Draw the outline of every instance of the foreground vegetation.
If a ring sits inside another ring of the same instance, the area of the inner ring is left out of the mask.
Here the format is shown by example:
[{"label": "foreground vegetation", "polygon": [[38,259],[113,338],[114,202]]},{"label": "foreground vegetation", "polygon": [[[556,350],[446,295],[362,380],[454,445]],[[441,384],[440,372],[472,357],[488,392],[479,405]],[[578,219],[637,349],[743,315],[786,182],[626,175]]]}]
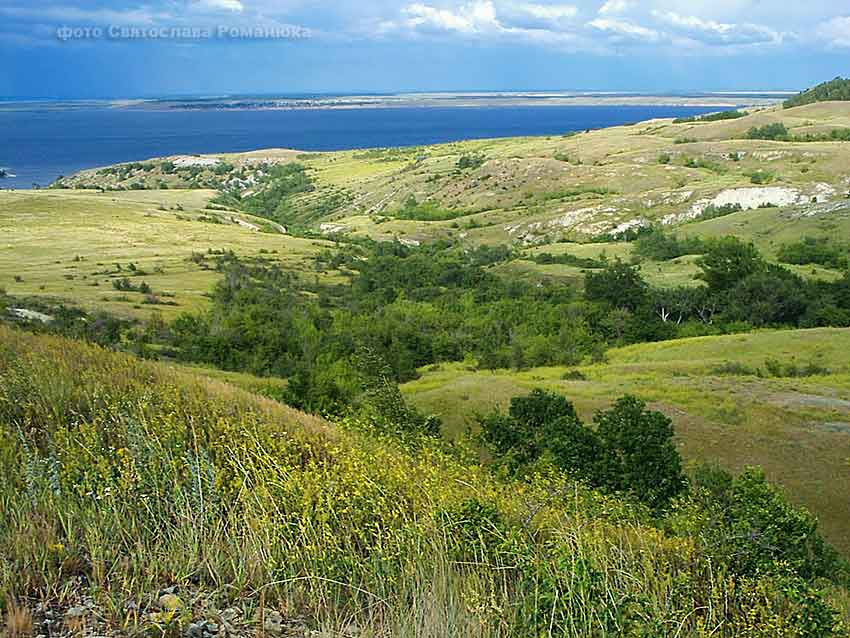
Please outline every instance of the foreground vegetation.
[{"label": "foreground vegetation", "polygon": [[[594,492],[543,459],[516,478],[498,477],[459,448],[450,448],[429,437],[397,438],[377,402],[337,427],[224,385],[78,343],[0,329],[0,428],[0,496],[5,514],[0,523],[0,599],[7,630],[18,636],[53,623],[51,632],[150,632],[156,636],[223,628],[236,635],[321,632],[368,636],[542,636],[836,636],[846,610],[845,568],[824,550],[810,515],[794,509],[754,470],[733,478],[710,472],[692,478],[689,492],[653,513],[622,493]],[[544,396],[530,399],[526,413],[554,417]],[[718,528],[712,521],[714,508],[722,508],[727,522]]]}]

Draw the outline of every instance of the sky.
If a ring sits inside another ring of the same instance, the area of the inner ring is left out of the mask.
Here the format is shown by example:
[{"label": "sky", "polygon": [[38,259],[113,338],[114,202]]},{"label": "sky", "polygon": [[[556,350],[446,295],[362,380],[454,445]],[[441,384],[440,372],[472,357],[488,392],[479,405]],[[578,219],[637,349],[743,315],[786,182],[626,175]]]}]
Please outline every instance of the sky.
[{"label": "sky", "polygon": [[573,0],[549,2],[541,0],[179,0],[0,0],[0,98],[122,98],[189,95],[409,92],[482,90],[513,91],[554,90],[671,92],[770,90],[797,90],[850,72],[850,0]]}]

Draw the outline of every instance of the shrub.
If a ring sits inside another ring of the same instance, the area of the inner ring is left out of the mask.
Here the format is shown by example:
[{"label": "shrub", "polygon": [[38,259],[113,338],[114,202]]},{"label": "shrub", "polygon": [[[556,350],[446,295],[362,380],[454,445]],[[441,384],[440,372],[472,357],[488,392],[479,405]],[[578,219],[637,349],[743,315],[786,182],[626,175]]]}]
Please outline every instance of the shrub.
[{"label": "shrub", "polygon": [[782,245],[777,252],[777,257],[780,262],[799,265],[816,264],[826,267],[842,270],[850,267],[850,247],[840,246],[825,238],[806,237],[797,242]]},{"label": "shrub", "polygon": [[550,462],[592,485],[615,491],[627,491],[652,507],[662,507],[685,488],[679,455],[672,443],[673,430],[671,421],[661,413],[649,411],[641,400],[628,396],[620,398],[610,410],[598,413],[595,418],[596,430],[589,428],[580,421],[572,404],[560,395],[537,389],[527,396],[512,398],[508,414],[495,413],[480,419],[482,440],[499,463],[515,473],[530,472],[538,461]]},{"label": "shrub", "polygon": [[595,418],[599,439],[608,456],[606,483],[609,487],[632,492],[642,501],[654,507],[663,506],[686,488],[681,466],[681,460],[673,442],[673,429],[671,420],[660,412],[647,410],[645,403],[632,396],[625,396],[617,401],[610,410],[597,414]]},{"label": "shrub", "polygon": [[461,170],[480,168],[486,160],[486,158],[480,155],[462,155],[457,162],[457,168]]},{"label": "shrub", "polygon": [[720,206],[713,205],[713,204],[706,207],[700,216],[700,218],[705,220],[717,218],[729,215],[737,212],[741,212],[743,208],[740,204],[734,203],[736,204],[727,204]]},{"label": "shrub", "polygon": [[585,279],[585,295],[589,300],[604,302],[614,307],[629,310],[635,310],[644,303],[648,292],[648,286],[641,276],[637,266],[632,266],[618,260],[607,265],[603,270],[598,272],[588,273]]},{"label": "shrub", "polygon": [[746,116],[747,113],[736,110],[728,110],[715,113],[710,113],[705,115],[681,118],[674,119],[673,124],[691,123],[720,121],[738,119]]},{"label": "shrub", "polygon": [[763,185],[771,183],[775,180],[775,174],[770,171],[764,169],[760,169],[748,174],[752,183],[758,185]]},{"label": "shrub", "polygon": [[765,140],[788,141],[790,136],[789,131],[783,123],[777,122],[749,129],[746,136],[748,139],[761,140]]}]

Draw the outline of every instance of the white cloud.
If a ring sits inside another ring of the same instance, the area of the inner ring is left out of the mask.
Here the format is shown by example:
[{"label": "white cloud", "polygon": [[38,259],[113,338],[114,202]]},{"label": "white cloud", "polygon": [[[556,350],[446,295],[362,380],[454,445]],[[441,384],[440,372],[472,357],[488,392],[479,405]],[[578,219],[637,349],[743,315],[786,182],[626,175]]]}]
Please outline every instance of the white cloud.
[{"label": "white cloud", "polygon": [[450,31],[462,33],[473,33],[502,28],[496,17],[494,4],[489,0],[478,0],[474,2],[460,7],[455,11],[435,7],[419,3],[409,5],[403,10],[407,17],[406,24],[413,29],[443,31]]},{"label": "white cloud", "polygon": [[198,4],[205,8],[216,10],[222,10],[240,13],[244,12],[244,6],[240,0],[199,0]]},{"label": "white cloud", "polygon": [[561,4],[557,5],[525,4],[519,6],[518,9],[534,17],[549,20],[559,20],[576,17],[578,10],[574,5],[565,5]]},{"label": "white cloud", "polygon": [[630,0],[607,0],[601,7],[598,12],[601,15],[614,15],[624,13],[633,6],[633,2]]},{"label": "white cloud", "polygon": [[588,23],[588,26],[607,33],[620,40],[631,40],[649,42],[657,42],[662,39],[662,34],[655,30],[625,20],[604,18],[598,18]]},{"label": "white cloud", "polygon": [[780,43],[783,38],[782,34],[765,26],[745,23],[741,24],[723,23],[711,20],[706,20],[693,16],[684,16],[671,11],[665,12],[653,11],[653,16],[683,34],[705,44],[722,45],[738,45],[772,43]]},{"label": "white cloud", "polygon": [[839,16],[822,23],[817,29],[818,34],[829,46],[839,48],[850,48],[850,16]]}]

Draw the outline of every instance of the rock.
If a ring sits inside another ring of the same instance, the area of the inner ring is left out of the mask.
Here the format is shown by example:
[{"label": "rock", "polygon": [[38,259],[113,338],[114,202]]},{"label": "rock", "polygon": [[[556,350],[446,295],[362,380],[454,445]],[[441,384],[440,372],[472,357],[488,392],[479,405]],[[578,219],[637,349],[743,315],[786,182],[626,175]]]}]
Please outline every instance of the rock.
[{"label": "rock", "polygon": [[266,611],[264,619],[264,630],[269,633],[279,635],[283,632],[284,619],[280,613],[276,611]]},{"label": "rock", "polygon": [[185,634],[187,638],[203,638],[204,634],[204,628],[202,623],[190,623],[186,630]]},{"label": "rock", "polygon": [[224,610],[220,613],[220,616],[223,621],[227,623],[231,623],[235,621],[241,614],[241,610],[235,607],[231,607]]},{"label": "rock", "polygon": [[226,635],[226,632],[222,632],[220,624],[210,621],[201,621],[191,623],[187,628],[185,632],[186,638],[209,638]]}]

